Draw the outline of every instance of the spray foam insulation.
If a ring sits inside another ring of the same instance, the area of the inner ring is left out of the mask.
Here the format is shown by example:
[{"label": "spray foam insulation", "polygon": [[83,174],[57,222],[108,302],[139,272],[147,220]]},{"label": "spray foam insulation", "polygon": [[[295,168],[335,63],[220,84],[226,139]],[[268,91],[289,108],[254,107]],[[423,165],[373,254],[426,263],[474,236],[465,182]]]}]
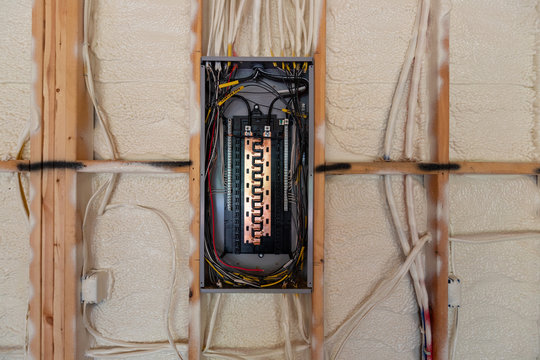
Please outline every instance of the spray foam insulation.
[{"label": "spray foam insulation", "polygon": [[[540,352],[540,334],[539,329],[540,315],[540,233],[536,239],[486,244],[455,244],[455,273],[462,281],[462,301],[459,313],[459,326],[456,359],[537,359]],[[522,176],[452,176],[450,180],[449,192],[450,204],[450,228],[451,234],[486,233],[540,231],[539,213],[540,195],[534,178]],[[448,321],[452,321],[453,313],[450,309]]]},{"label": "spray foam insulation", "polygon": [[[390,0],[376,1],[359,1],[338,0],[328,2],[327,11],[327,29],[326,148],[326,161],[369,161],[381,159],[384,135],[391,103],[413,29],[417,7],[417,0],[395,1]],[[419,95],[419,104],[416,116],[414,158],[427,159],[427,114],[425,66],[423,66]],[[406,111],[399,111],[391,155],[394,160],[402,157],[403,151]],[[406,109],[408,87],[406,87],[400,109]],[[424,65],[428,65],[425,58]]]},{"label": "spray foam insulation", "polygon": [[[16,350],[22,352],[26,335],[26,316],[29,293],[28,268],[30,259],[29,242],[29,228],[21,202],[16,174],[0,174],[0,203],[5,205],[0,206],[0,350],[4,348]],[[0,352],[0,360],[3,356]],[[25,187],[28,192],[28,186]]]},{"label": "spray foam insulation", "polygon": [[[132,2],[93,0],[90,34],[97,100],[105,110],[119,158],[134,160],[141,159],[187,159],[190,127],[189,105],[192,68],[190,59],[191,51],[191,0],[136,1]],[[95,152],[102,157],[110,156],[101,127],[97,128],[95,138]]]},{"label": "spray foam insulation", "polygon": [[[20,196],[16,174],[0,174],[0,246],[0,350],[9,350],[6,354],[0,351],[0,359],[22,358],[26,335],[26,317],[29,294],[28,267],[30,259],[29,242],[29,226],[25,216]],[[32,86],[32,1],[27,0],[5,1],[0,12],[0,92],[0,160],[13,159],[18,155],[17,142],[30,117],[30,102]],[[26,178],[24,178],[26,193],[28,193]],[[29,154],[27,145],[26,158]]]},{"label": "spray foam insulation", "polygon": [[538,161],[540,155],[538,133],[540,125],[538,111],[538,50],[538,16],[537,1],[529,0],[517,1],[467,0],[453,0],[450,23],[450,108],[451,113],[450,138],[450,156],[452,160],[501,161]]},{"label": "spray foam insulation", "polygon": [[[117,208],[106,211],[96,222],[89,245],[92,260],[89,268],[110,270],[113,280],[112,292],[109,299],[91,308],[91,320],[97,330],[107,337],[129,341],[166,341],[166,313],[172,275],[171,267],[173,250],[166,230],[157,215],[143,210],[128,208]],[[154,208],[165,214],[166,218],[172,226],[172,234],[177,244],[177,276],[171,320],[172,333],[176,339],[187,339],[189,279],[189,232],[190,212],[188,196],[188,180],[186,175],[122,175],[118,181],[111,199],[110,204],[138,204]],[[109,175],[99,175],[94,178],[94,191]],[[108,345],[98,341],[98,345]]]},{"label": "spray foam insulation", "polygon": [[[382,178],[377,176],[328,176],[326,184],[325,257],[325,332],[327,336],[333,333],[340,324],[344,322],[381,281],[390,277],[402,262],[403,257],[383,194],[384,187]],[[414,291],[408,275],[389,297],[377,307],[365,318],[344,349],[341,358],[372,358],[375,353],[378,359],[418,359],[420,354],[420,337],[418,333],[419,321]],[[414,194],[419,231],[423,233],[426,229],[426,203],[425,192],[421,183],[414,181]],[[401,218],[405,216],[403,187],[405,182],[402,177],[393,177],[392,184]],[[402,226],[407,227],[404,221]]]}]

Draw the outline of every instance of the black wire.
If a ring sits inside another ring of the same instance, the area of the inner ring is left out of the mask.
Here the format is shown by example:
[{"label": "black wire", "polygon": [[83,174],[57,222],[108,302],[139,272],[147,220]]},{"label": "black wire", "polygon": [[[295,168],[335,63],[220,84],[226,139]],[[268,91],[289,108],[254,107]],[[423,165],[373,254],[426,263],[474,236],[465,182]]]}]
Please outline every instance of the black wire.
[{"label": "black wire", "polygon": [[244,97],[240,95],[233,95],[228,101],[227,107],[222,111],[224,112],[227,110],[234,100],[242,100],[246,106],[248,114],[248,122],[251,126],[252,120],[252,113],[250,105],[247,99]]}]

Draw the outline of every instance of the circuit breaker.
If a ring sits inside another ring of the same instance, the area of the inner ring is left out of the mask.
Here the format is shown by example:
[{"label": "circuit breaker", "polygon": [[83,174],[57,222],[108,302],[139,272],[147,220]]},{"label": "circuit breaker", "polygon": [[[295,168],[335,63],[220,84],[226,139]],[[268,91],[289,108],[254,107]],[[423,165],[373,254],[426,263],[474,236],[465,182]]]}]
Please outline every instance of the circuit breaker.
[{"label": "circuit breaker", "polygon": [[227,58],[203,57],[201,64],[201,192],[201,254],[204,249],[204,259],[201,263],[201,290],[212,292],[262,291],[281,292],[309,292],[312,284],[312,226],[313,208],[312,204],[313,174],[313,66],[311,58]]}]

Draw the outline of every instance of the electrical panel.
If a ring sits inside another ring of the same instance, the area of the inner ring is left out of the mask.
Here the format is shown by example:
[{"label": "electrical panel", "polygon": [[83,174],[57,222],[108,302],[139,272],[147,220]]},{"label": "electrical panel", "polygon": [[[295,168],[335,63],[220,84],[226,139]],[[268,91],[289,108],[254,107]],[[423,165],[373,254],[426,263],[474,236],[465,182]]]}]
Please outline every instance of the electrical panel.
[{"label": "electrical panel", "polygon": [[203,57],[201,63],[201,242],[201,255],[204,249],[204,259],[201,263],[201,291],[216,292],[265,291],[272,292],[309,292],[312,284],[312,228],[313,208],[312,204],[313,174],[313,67],[311,58],[269,58]]}]

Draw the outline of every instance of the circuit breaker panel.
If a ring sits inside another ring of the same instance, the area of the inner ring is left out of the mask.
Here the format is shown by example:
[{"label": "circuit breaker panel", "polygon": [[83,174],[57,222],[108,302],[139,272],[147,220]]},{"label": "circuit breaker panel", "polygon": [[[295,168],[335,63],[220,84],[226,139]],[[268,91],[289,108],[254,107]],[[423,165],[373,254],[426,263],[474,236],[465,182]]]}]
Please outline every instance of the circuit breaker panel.
[{"label": "circuit breaker panel", "polygon": [[201,254],[204,248],[204,260],[200,264],[201,291],[214,292],[270,291],[275,292],[309,292],[312,284],[312,260],[313,118],[313,94],[312,90],[313,68],[311,58],[229,58],[203,57],[201,64],[201,112],[203,120],[201,128]]}]

